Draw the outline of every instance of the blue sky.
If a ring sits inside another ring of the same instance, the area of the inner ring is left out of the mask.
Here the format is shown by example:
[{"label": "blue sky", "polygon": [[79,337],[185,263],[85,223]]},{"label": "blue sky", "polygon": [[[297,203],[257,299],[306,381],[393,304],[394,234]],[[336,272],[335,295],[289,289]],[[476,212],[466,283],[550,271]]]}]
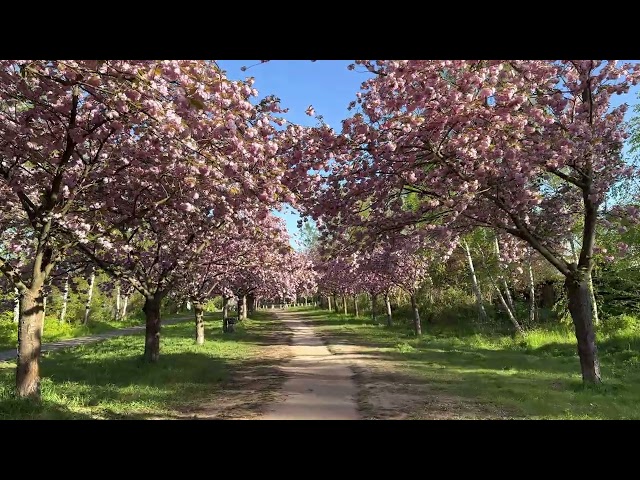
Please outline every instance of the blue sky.
[{"label": "blue sky", "polygon": [[[291,110],[284,116],[292,123],[310,126],[318,124],[315,119],[306,115],[305,111],[309,105],[313,105],[317,115],[322,115],[326,123],[338,131],[341,129],[341,121],[349,115],[348,104],[353,100],[362,82],[370,76],[369,72],[351,71],[347,70],[347,66],[354,61],[348,60],[320,60],[313,62],[306,60],[273,60],[263,64],[258,60],[218,60],[220,67],[226,70],[229,78],[242,79],[251,76],[255,78],[255,87],[259,92],[259,98],[272,94],[280,98],[282,106]],[[640,86],[635,86],[628,94],[612,98],[612,107],[627,102],[630,106],[626,116],[627,120],[634,116],[633,106],[637,104]],[[290,234],[294,237],[298,231],[297,222],[300,217],[295,211],[275,212],[285,220]],[[241,71],[242,66],[250,67],[246,72]],[[295,247],[295,237],[291,244]]]}]

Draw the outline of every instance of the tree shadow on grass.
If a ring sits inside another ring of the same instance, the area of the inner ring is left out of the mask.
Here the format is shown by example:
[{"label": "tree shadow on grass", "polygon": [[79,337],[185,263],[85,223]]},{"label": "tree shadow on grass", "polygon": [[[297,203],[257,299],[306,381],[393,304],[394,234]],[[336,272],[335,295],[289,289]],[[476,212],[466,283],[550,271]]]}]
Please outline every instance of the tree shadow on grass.
[{"label": "tree shadow on grass", "polygon": [[[604,386],[584,386],[580,378],[578,361],[553,364],[554,359],[537,360],[534,367],[526,365],[523,360],[499,351],[478,351],[479,356],[454,352],[434,351],[427,349],[414,352],[370,352],[358,357],[365,360],[355,364],[356,377],[364,396],[370,396],[369,407],[389,410],[379,415],[394,417],[393,410],[401,407],[391,405],[395,399],[408,399],[414,404],[406,410],[420,418],[458,418],[441,411],[441,403],[455,409],[460,406],[459,398],[464,399],[464,410],[469,410],[469,402],[483,407],[460,413],[462,418],[501,418],[508,417],[525,418],[533,416],[548,418],[640,418],[640,401],[639,374],[627,368],[623,379],[612,377],[609,366],[603,366]],[[376,397],[385,399],[376,403]]]},{"label": "tree shadow on grass", "polygon": [[78,412],[71,411],[67,406],[55,402],[44,400],[40,401],[26,400],[6,396],[0,398],[0,420],[7,420],[18,419],[27,420],[31,419],[44,420],[60,420],[83,419],[91,419],[91,416]]}]

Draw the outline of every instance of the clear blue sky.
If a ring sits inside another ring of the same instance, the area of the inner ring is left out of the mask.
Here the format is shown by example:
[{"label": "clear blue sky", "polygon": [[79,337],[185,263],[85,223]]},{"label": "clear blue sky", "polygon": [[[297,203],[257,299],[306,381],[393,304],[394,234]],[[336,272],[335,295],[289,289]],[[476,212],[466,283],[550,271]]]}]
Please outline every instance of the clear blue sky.
[{"label": "clear blue sky", "polygon": [[[348,104],[353,100],[362,82],[370,76],[369,72],[348,71],[347,66],[354,61],[346,60],[320,60],[316,62],[305,60],[275,60],[262,64],[257,60],[221,60],[217,63],[226,71],[230,79],[242,79],[250,76],[255,78],[255,87],[259,92],[259,98],[272,94],[280,98],[282,106],[291,110],[284,116],[292,123],[310,126],[317,124],[315,119],[306,115],[305,111],[309,105],[313,105],[317,115],[322,115],[327,124],[339,131],[341,127],[341,121],[349,115]],[[637,104],[640,86],[635,86],[628,94],[614,97],[612,103],[613,107],[626,102],[632,107]],[[300,218],[297,212],[289,210],[275,214],[284,218],[291,236],[295,236],[297,232],[297,222]],[[631,107],[625,117],[629,120],[634,113]],[[252,67],[244,72],[240,70],[242,66]]]}]

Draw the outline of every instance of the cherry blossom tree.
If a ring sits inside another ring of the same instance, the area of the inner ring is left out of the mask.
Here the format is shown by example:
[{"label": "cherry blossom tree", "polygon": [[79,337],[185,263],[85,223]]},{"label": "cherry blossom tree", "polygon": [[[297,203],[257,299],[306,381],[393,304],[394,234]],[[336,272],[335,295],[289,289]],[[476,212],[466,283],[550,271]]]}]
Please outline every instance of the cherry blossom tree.
[{"label": "cherry blossom tree", "polygon": [[40,336],[43,318],[43,288],[56,265],[70,246],[67,240],[60,240],[59,226],[69,215],[78,192],[88,190],[105,176],[104,169],[112,158],[120,156],[131,144],[127,140],[133,127],[149,123],[147,108],[159,98],[149,77],[153,76],[158,63],[147,61],[58,61],[49,60],[21,61],[4,60],[0,65],[0,202],[12,215],[2,217],[3,229],[16,220],[22,224],[13,230],[12,249],[29,246],[33,253],[27,267],[19,271],[15,258],[3,256],[0,260],[0,270],[19,292],[20,298],[19,338],[16,387],[18,395],[24,397],[39,397],[39,374]]},{"label": "cherry blossom tree", "polygon": [[[289,160],[292,170],[327,169],[331,173],[326,179],[311,176],[305,181],[324,185],[305,197],[306,213],[322,221],[321,229],[336,237],[356,225],[361,235],[378,238],[411,225],[420,226],[417,236],[440,232],[443,239],[479,225],[510,235],[535,250],[564,276],[577,342],[583,381],[598,383],[601,379],[593,326],[589,279],[592,268],[599,209],[611,185],[634,172],[621,158],[622,144],[627,135],[623,121],[626,105],[611,107],[611,97],[626,92],[639,81],[640,70],[637,65],[598,60],[522,61],[488,60],[447,60],[376,61],[362,60],[355,63],[375,76],[365,82],[352,106],[360,110],[345,121],[340,135],[324,125],[291,136]],[[561,252],[577,216],[581,218],[582,238],[577,262],[566,261]],[[411,208],[405,208],[409,196],[412,200]]]},{"label": "cherry blossom tree", "polygon": [[[142,234],[138,225],[165,202],[189,212],[195,200],[177,203],[178,178],[192,195],[213,198],[218,221],[232,221],[232,212],[249,197],[270,204],[288,200],[286,188],[280,180],[285,170],[276,157],[275,125],[284,121],[271,115],[281,111],[275,98],[267,97],[256,105],[249,100],[256,95],[252,80],[229,81],[213,61],[51,61],[0,61],[0,204],[13,215],[2,217],[3,229],[18,221],[25,227],[14,229],[13,249],[30,243],[34,253],[27,274],[18,272],[15,257],[0,256],[0,269],[20,293],[21,312],[17,374],[18,395],[39,396],[39,360],[42,313],[42,289],[57,262],[80,241],[82,250],[96,261],[98,251],[127,249],[127,235],[146,236],[141,246],[159,232],[157,217],[146,224],[154,232]],[[190,179],[198,175],[207,179],[196,189]],[[158,358],[155,352],[147,354],[148,359]],[[176,190],[162,191],[169,184]],[[186,250],[198,249],[194,242]],[[180,233],[165,229],[164,234]],[[144,287],[149,300],[150,289]]]}]

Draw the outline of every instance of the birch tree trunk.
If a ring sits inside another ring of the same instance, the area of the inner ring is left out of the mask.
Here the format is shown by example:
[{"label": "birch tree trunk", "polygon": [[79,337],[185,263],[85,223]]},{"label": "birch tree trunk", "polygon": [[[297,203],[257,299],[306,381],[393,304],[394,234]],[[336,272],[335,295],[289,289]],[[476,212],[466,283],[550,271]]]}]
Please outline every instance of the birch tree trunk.
[{"label": "birch tree trunk", "polygon": [[358,296],[356,293],[353,297],[354,307],[355,316],[357,317],[359,316],[358,305]]},{"label": "birch tree trunk", "polygon": [[89,287],[86,305],[85,306],[85,310],[83,320],[83,325],[87,324],[90,312],[92,296],[93,296],[93,292],[95,281],[95,267],[92,267],[92,269],[89,283]]},{"label": "birch tree trunk", "polygon": [[129,295],[125,295],[124,297],[122,310],[121,319],[121,320],[125,320],[126,318],[127,309],[129,297]]},{"label": "birch tree trunk", "polygon": [[387,318],[387,326],[391,327],[392,325],[392,313],[389,293],[387,292],[385,295],[386,312]]},{"label": "birch tree trunk", "polygon": [[466,253],[467,260],[471,278],[473,292],[476,298],[476,303],[479,315],[482,321],[487,321],[487,315],[483,303],[482,295],[479,287],[472,258],[468,244],[466,241],[463,241],[464,248]]},{"label": "birch tree trunk", "polygon": [[494,287],[497,295],[501,303],[505,309],[508,315],[509,319],[519,333],[524,333],[523,329],[515,317],[508,305],[497,283],[494,282]]},{"label": "birch tree trunk", "polygon": [[114,317],[117,322],[120,318],[121,303],[121,295],[120,286],[119,283],[116,287],[115,309],[115,315]]},{"label": "birch tree trunk", "polygon": [[499,280],[501,280],[505,291],[506,299],[508,305],[512,312],[515,313],[515,307],[506,278],[502,274],[500,270],[501,266],[500,255],[500,249],[498,240],[497,236],[494,236],[496,259],[497,257],[497,263],[499,271]]},{"label": "birch tree trunk", "polygon": [[20,296],[19,291],[16,287],[14,290],[15,295],[14,296],[14,306],[13,319],[14,323],[18,324],[19,323],[20,313]]},{"label": "birch tree trunk", "polygon": [[535,285],[532,267],[530,260],[528,264],[529,276],[529,294],[530,298],[529,319],[530,324],[534,324],[536,317],[536,312],[535,289]]}]

